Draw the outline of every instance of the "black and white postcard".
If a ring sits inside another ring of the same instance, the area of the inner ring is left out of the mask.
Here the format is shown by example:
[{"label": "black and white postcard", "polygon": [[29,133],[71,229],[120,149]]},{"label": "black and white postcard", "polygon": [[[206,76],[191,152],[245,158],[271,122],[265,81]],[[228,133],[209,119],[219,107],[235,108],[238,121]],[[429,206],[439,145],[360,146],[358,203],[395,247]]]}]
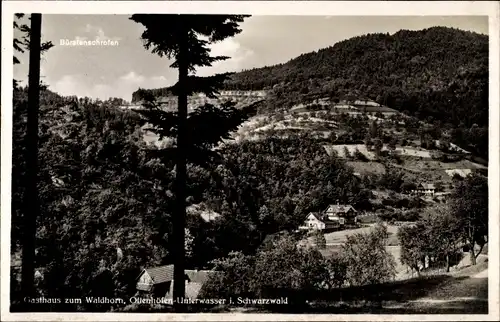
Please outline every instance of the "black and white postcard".
[{"label": "black and white postcard", "polygon": [[1,216],[1,267],[2,321],[194,320],[457,320],[498,320],[499,140],[499,2],[343,2],[107,1],[3,1],[2,5]]}]

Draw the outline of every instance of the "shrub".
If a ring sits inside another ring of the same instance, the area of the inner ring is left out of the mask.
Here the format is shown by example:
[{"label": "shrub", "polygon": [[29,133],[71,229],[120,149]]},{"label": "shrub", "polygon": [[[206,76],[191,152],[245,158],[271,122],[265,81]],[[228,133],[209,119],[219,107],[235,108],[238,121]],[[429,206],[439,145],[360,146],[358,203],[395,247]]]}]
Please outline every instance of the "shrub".
[{"label": "shrub", "polygon": [[[215,262],[215,267],[220,273],[212,276],[203,286],[199,296],[207,298],[225,298],[241,296],[256,297],[276,296],[292,294],[299,294],[303,291],[308,292],[325,288],[331,285],[337,285],[341,282],[344,275],[341,264],[327,261],[316,248],[303,248],[297,247],[296,239],[289,235],[283,235],[269,240],[265,247],[261,247],[255,256],[247,256],[240,253],[232,253],[226,258]],[[290,301],[297,303],[297,297]]]},{"label": "shrub", "polygon": [[200,291],[200,298],[227,298],[241,296],[247,296],[251,294],[249,285],[254,261],[253,257],[247,256],[240,252],[232,252],[225,258],[214,261],[214,269],[222,273],[211,276],[203,286]]},{"label": "shrub", "polygon": [[350,159],[351,158],[351,154],[348,148],[346,147],[344,147],[344,154],[347,159]]},{"label": "shrub", "polygon": [[320,231],[316,231],[314,235],[314,243],[316,244],[317,248],[321,249],[325,249],[326,247],[326,240],[324,234]]},{"label": "shrub", "polygon": [[419,274],[423,264],[425,261],[425,257],[428,251],[427,249],[429,244],[428,242],[429,238],[425,226],[419,223],[415,226],[404,226],[399,228],[398,233],[398,238],[401,245],[401,252],[400,259],[401,263],[408,266]]},{"label": "shrub", "polygon": [[416,189],[416,184],[413,182],[412,182],[405,180],[401,185],[400,190],[405,193],[411,192],[411,191]]},{"label": "shrub", "polygon": [[326,261],[327,268],[329,273],[329,277],[327,280],[327,285],[330,289],[333,288],[338,288],[344,286],[346,281],[348,265],[343,259],[343,258],[337,255],[334,255]]},{"label": "shrub", "polygon": [[255,264],[253,272],[251,276],[250,286],[254,294],[260,297],[264,297],[278,290],[306,290],[317,289],[323,286],[329,276],[325,261],[322,255],[314,248],[298,248],[295,240],[289,236],[285,236],[275,242],[272,248],[257,253],[255,257]]},{"label": "shrub", "polygon": [[385,248],[388,237],[387,228],[383,225],[378,224],[370,233],[359,233],[348,237],[346,242],[342,247],[342,261],[347,264],[347,274],[346,279],[351,286],[356,286],[381,283],[389,281],[394,278],[396,273],[395,268],[396,263],[394,257]]},{"label": "shrub", "polygon": [[357,160],[365,162],[369,161],[367,157],[362,153],[360,152],[358,148],[356,148],[354,152],[354,156]]},{"label": "shrub", "polygon": [[414,209],[412,209],[403,213],[401,218],[400,221],[409,221],[411,222],[416,221],[420,219],[420,215],[418,211]]}]

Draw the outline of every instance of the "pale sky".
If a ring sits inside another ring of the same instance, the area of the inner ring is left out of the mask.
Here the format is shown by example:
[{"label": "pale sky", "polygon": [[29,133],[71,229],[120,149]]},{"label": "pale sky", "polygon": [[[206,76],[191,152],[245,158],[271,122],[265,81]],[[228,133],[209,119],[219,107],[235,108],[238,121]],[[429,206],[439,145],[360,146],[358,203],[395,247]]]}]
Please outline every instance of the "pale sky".
[{"label": "pale sky", "polygon": [[[140,88],[157,88],[173,85],[176,81],[176,70],[169,68],[170,62],[151,53],[144,48],[140,39],[144,27],[130,20],[128,15],[65,15],[43,15],[42,32],[44,41],[52,41],[55,46],[44,54],[42,61],[42,79],[54,91],[64,95],[88,96],[94,98],[120,97],[130,101],[132,92]],[[361,16],[254,16],[247,19],[241,26],[243,31],[238,35],[213,46],[212,54],[230,56],[231,59],[217,64],[210,68],[201,69],[197,74],[203,76],[226,71],[237,71],[287,62],[298,55],[330,46],[342,40],[369,33],[394,33],[401,29],[416,30],[437,26],[446,26],[488,34],[488,17],[476,16]],[[85,37],[90,40],[101,39],[118,40],[118,46],[105,46],[73,47],[60,45],[60,39],[72,40]],[[23,64],[14,66],[14,78],[26,81],[28,70],[28,55],[18,55]]]}]

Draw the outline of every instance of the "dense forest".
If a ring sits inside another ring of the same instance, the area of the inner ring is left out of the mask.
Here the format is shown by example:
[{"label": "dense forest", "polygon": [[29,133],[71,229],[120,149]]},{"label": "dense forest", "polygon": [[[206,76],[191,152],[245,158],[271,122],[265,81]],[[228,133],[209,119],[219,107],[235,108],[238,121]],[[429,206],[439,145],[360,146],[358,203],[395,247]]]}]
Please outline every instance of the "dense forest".
[{"label": "dense forest", "polygon": [[442,27],[435,27],[419,31],[401,30],[393,35],[383,34],[371,34],[352,38],[338,43],[331,47],[302,55],[284,64],[241,72],[233,75],[232,81],[227,84],[227,88],[242,89],[273,87],[277,98],[286,95],[290,103],[294,102],[289,94],[312,94],[353,95],[371,98],[384,105],[424,117],[432,116],[443,121],[448,120],[458,125],[462,120],[469,126],[475,123],[482,126],[487,124],[488,70],[488,36]]},{"label": "dense forest", "polygon": [[[418,31],[402,30],[392,35],[379,33],[360,36],[341,41],[330,47],[314,52],[304,54],[286,63],[273,66],[248,70],[233,74],[225,86],[229,90],[245,90],[272,89],[268,106],[270,110],[289,108],[294,105],[318,97],[347,98],[367,98],[430,123],[434,123],[446,129],[453,130],[453,142],[469,149],[481,156],[486,157],[488,148],[488,36],[446,27],[434,27]],[[165,89],[155,89],[155,93],[165,93]]]},{"label": "dense forest", "polygon": [[[39,160],[39,184],[41,211],[38,221],[36,267],[42,267],[45,277],[39,286],[42,295],[52,297],[62,296],[69,297],[95,293],[94,278],[109,269],[120,274],[116,278],[117,296],[122,291],[123,281],[135,277],[138,265],[159,263],[166,254],[159,238],[153,237],[168,228],[168,208],[171,202],[158,187],[163,180],[168,180],[168,173],[159,165],[146,159],[147,150],[144,146],[139,130],[142,123],[140,118],[131,112],[123,111],[89,102],[78,104],[75,97],[63,97],[46,90],[41,94]],[[14,118],[12,200],[13,204],[12,225],[12,248],[16,252],[23,237],[22,224],[23,216],[20,205],[25,186],[23,179],[26,171],[22,151],[24,147],[23,140],[26,123],[27,89],[17,89],[14,93]],[[17,299],[18,290],[14,279],[13,288],[13,300]],[[106,288],[101,288],[102,295],[108,295]],[[123,257],[116,256],[120,250],[123,249]]]},{"label": "dense forest", "polygon": [[[143,140],[144,119],[137,113],[113,107],[112,103],[79,100],[75,97],[62,97],[45,89],[41,94],[39,158],[39,184],[41,211],[38,221],[36,266],[44,272],[44,279],[39,281],[38,289],[41,295],[51,297],[80,297],[85,295],[108,296],[131,296],[135,291],[133,282],[142,268],[171,263],[171,247],[174,169],[173,162],[162,163],[159,157],[154,157],[155,147],[147,145]],[[201,204],[220,213],[221,219],[207,223],[198,216],[188,216],[189,244],[187,267],[209,268],[211,260],[223,257],[234,251],[252,255],[269,235],[285,230],[294,231],[308,211],[317,211],[336,201],[349,202],[362,209],[369,206],[366,202],[369,192],[343,161],[325,154],[321,144],[307,137],[296,136],[284,141],[271,136],[267,140],[226,145],[219,149],[225,163],[204,168],[188,164],[188,204]],[[26,171],[23,155],[26,122],[27,88],[17,88],[14,93],[13,176],[12,252],[17,254],[23,236],[21,202],[25,187],[24,179]],[[12,283],[13,300],[15,304],[20,292],[14,273]],[[104,280],[111,284],[106,287],[101,286]],[[80,309],[67,306],[68,310]]]},{"label": "dense forest", "polygon": [[155,97],[166,97],[173,96],[173,92],[172,92],[171,88],[167,87],[163,88],[153,89],[146,89],[140,88],[132,94],[132,97],[131,102],[133,103],[141,101],[146,95],[151,94]]}]

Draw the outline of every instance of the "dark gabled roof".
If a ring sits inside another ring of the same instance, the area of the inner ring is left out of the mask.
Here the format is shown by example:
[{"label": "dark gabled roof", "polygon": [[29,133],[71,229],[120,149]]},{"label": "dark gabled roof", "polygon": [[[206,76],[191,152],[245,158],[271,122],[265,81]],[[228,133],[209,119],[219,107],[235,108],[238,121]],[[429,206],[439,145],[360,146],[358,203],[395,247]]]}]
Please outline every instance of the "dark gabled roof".
[{"label": "dark gabled roof", "polygon": [[185,270],[185,272],[189,280],[189,282],[194,283],[204,284],[210,277],[218,273],[217,271],[199,270]]},{"label": "dark gabled roof", "polygon": [[333,227],[337,227],[340,226],[340,223],[341,222],[332,220],[326,219],[324,220],[323,221],[324,225],[325,223],[325,228]]},{"label": "dark gabled roof", "polygon": [[345,213],[352,209],[353,211],[357,211],[350,205],[339,205],[331,204],[333,205],[329,205],[325,211],[326,212],[331,209],[333,213]]},{"label": "dark gabled roof", "polygon": [[312,212],[308,214],[306,218],[310,215],[314,215],[318,220],[326,224],[338,224],[338,222],[334,220],[331,220],[329,219],[327,214],[315,212]]},{"label": "dark gabled roof", "polygon": [[315,216],[318,220],[322,220],[323,214],[322,214],[318,212],[311,212],[307,214],[305,218],[306,219],[311,215]]},{"label": "dark gabled roof", "polygon": [[[173,280],[174,268],[174,264],[160,266],[158,267],[148,268],[144,270],[151,278],[153,280],[153,284],[160,284],[171,281]],[[198,283],[202,284],[206,282],[211,275],[218,273],[217,271],[197,270],[185,270],[185,276],[190,282],[194,283]]]},{"label": "dark gabled roof", "polygon": [[174,265],[170,264],[171,265],[167,265],[156,267],[144,269],[151,278],[153,280],[153,284],[159,284],[174,280],[173,279],[173,277]]},{"label": "dark gabled roof", "polygon": [[339,223],[340,222],[336,220],[332,220],[330,219],[326,216],[325,216],[320,220],[326,225],[332,224],[334,225],[338,225]]}]

